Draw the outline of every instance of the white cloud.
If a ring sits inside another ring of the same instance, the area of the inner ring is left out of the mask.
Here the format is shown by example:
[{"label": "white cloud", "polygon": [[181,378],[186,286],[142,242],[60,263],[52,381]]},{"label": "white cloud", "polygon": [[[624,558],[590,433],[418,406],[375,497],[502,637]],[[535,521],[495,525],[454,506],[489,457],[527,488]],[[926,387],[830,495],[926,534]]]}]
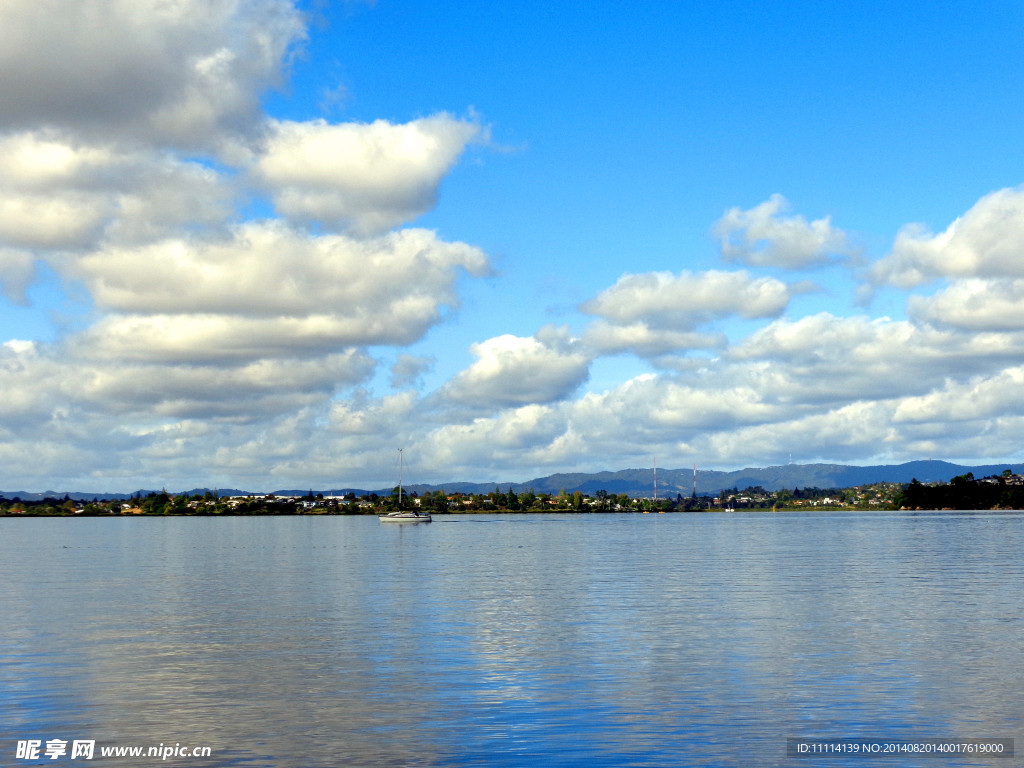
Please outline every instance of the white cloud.
[{"label": "white cloud", "polygon": [[[573,418],[580,424],[577,428],[589,438],[591,430],[607,433],[613,420],[616,430],[627,430],[638,443],[648,438],[656,442],[692,440],[698,433],[709,429],[716,431],[731,429],[743,424],[764,422],[778,415],[778,406],[764,401],[755,385],[745,380],[712,383],[709,377],[680,377],[669,375],[644,375],[628,381],[607,392],[593,395],[575,404]],[[594,420],[603,422],[596,430]]]},{"label": "white cloud", "polygon": [[80,358],[81,340],[72,338],[59,347],[11,341],[0,347],[0,457],[5,457],[4,476],[22,486],[49,487],[63,478],[78,485],[94,478],[97,490],[111,490],[110,479],[120,488],[124,482],[161,482],[166,478],[195,485],[224,484],[225,478],[240,482],[250,479],[261,489],[277,464],[309,453],[324,425],[332,396],[368,378],[375,362],[358,349],[309,359],[258,360],[237,365],[170,364]]},{"label": "white cloud", "polygon": [[1024,279],[961,279],[954,282],[947,288],[931,296],[911,296],[908,300],[908,312],[917,322],[948,326],[965,331],[1024,331]]},{"label": "white cloud", "polygon": [[398,314],[390,304],[414,295],[436,305],[455,301],[453,286],[456,267],[480,276],[489,268],[486,256],[478,249],[459,243],[445,243],[428,230],[403,230],[375,240],[355,240],[342,236],[311,236],[273,222],[251,222],[237,228],[224,240],[205,241],[180,238],[158,242],[144,248],[106,248],[76,260],[73,275],[85,281],[100,307],[129,312],[231,313],[249,316],[314,315],[326,308],[349,308],[353,314],[375,314],[379,323],[386,326],[385,315]]},{"label": "white cloud", "polygon": [[[548,405],[515,407],[459,425],[442,425],[430,431],[417,446],[458,472],[502,471],[503,478],[522,479],[571,467],[584,471],[639,465],[648,467],[654,455],[662,466],[681,466],[695,460],[703,466],[766,466],[792,455],[798,460],[862,461],[866,459],[902,461],[935,454],[940,447],[951,456],[1013,455],[1024,416],[1012,393],[1018,390],[1022,375],[1019,365],[959,383],[930,371],[919,382],[917,360],[945,354],[944,367],[953,370],[957,350],[945,352],[938,346],[905,360],[883,348],[873,349],[881,361],[848,382],[853,367],[830,371],[837,357],[821,360],[818,368],[793,372],[791,359],[741,363],[721,360],[686,375],[643,375],[606,391]],[[865,340],[858,358],[870,359],[872,345]],[[852,334],[841,322],[838,334]],[[986,447],[979,434],[992,440]],[[523,467],[517,475],[508,468]]]},{"label": "white cloud", "polygon": [[960,379],[972,372],[998,370],[1024,354],[1024,334],[968,334],[884,318],[853,317],[841,318],[825,312],[793,320],[777,320],[726,352],[726,359],[737,366],[757,367],[762,396],[811,405],[924,394],[949,379]]},{"label": "white cloud", "polygon": [[1001,458],[1020,454],[1020,433],[1024,426],[1024,401],[1019,396],[1024,379],[1024,368],[1012,366],[989,375],[972,376],[965,381],[947,381],[945,385],[919,397],[906,398],[897,403],[892,415],[892,422],[899,432],[904,449],[908,455],[947,455],[982,458],[987,457]]},{"label": "white cloud", "polygon": [[755,278],[745,271],[729,272],[711,270],[700,273],[685,271],[677,275],[667,272],[657,272],[624,275],[615,284],[581,306],[583,312],[623,324],[641,321],[655,328],[679,330],[687,330],[721,317],[736,315],[746,318],[776,317],[784,311],[794,289],[777,279],[767,277]]},{"label": "white cloud", "polygon": [[839,317],[826,312],[794,319],[779,319],[756,331],[748,338],[728,352],[734,360],[749,360],[758,359],[776,361],[786,366],[809,364],[828,365],[847,359],[862,364],[881,354],[890,360],[915,346],[916,328],[908,322],[862,316],[852,317]]},{"label": "white cloud", "polygon": [[849,257],[855,253],[845,232],[832,226],[830,216],[809,222],[800,215],[784,216],[792,207],[781,194],[773,194],[768,200],[748,210],[742,210],[737,207],[730,208],[712,227],[712,232],[719,242],[723,257],[728,261],[738,261],[751,266],[772,266],[790,269],[800,269],[827,264],[836,257]]},{"label": "white cloud", "polygon": [[561,449],[567,440],[567,427],[561,408],[544,405],[532,404],[507,409],[492,417],[477,418],[466,424],[446,424],[440,426],[424,437],[418,451],[431,457],[446,472],[479,472],[481,467],[503,473],[502,479],[527,479],[508,477],[510,467],[541,467],[556,464],[566,458]]},{"label": "white cloud", "polygon": [[374,441],[382,441],[390,446],[396,433],[400,433],[403,425],[410,430],[420,431],[423,427],[416,419],[416,408],[418,404],[416,392],[406,391],[379,398],[372,398],[366,392],[358,391],[345,400],[333,403],[330,410],[328,428],[330,435],[343,441],[349,441],[354,453],[359,453],[358,443],[368,444],[378,447]]},{"label": "white cloud", "polygon": [[314,237],[271,222],[252,222],[234,229],[226,239],[212,241],[178,238],[140,247],[110,246],[66,263],[66,274],[85,283],[98,307],[114,313],[98,320],[87,334],[91,347],[105,355],[135,359],[204,360],[329,352],[347,346],[412,343],[442,319],[442,308],[457,306],[456,282],[460,268],[478,276],[488,272],[488,260],[480,250],[461,243],[445,243],[427,230],[401,230],[373,240],[356,240],[340,235]]},{"label": "white cloud", "polygon": [[316,222],[333,230],[351,230],[357,234],[376,234],[410,221],[434,207],[440,182],[470,142],[480,136],[482,129],[478,123],[441,114],[398,125],[380,119],[370,124],[330,124],[321,120],[309,122],[272,122],[266,148],[256,161],[254,176],[269,192],[279,213],[298,223]]},{"label": "white cloud", "polygon": [[986,195],[941,233],[933,234],[920,224],[906,226],[898,234],[891,253],[874,263],[867,274],[874,285],[889,283],[900,288],[911,288],[937,278],[1024,278],[1024,188],[998,190]]},{"label": "white cloud", "polygon": [[369,328],[361,319],[321,314],[298,317],[256,318],[232,315],[109,315],[93,325],[76,340],[86,345],[79,353],[96,359],[180,363],[228,364],[251,360],[325,354],[371,339],[379,344],[398,343],[383,320]]},{"label": "white cloud", "polygon": [[38,195],[15,198],[10,197],[0,200],[0,236],[4,241],[19,247],[60,248],[96,238],[102,226],[114,211],[100,200],[93,200],[81,195],[64,193],[59,198]]},{"label": "white cloud", "polygon": [[748,426],[715,434],[713,440],[704,443],[712,460],[733,462],[737,465],[762,466],[783,460],[790,454],[805,459],[826,457],[831,461],[854,461],[887,456],[896,461],[921,457],[914,454],[908,455],[902,451],[907,443],[891,425],[892,404],[885,401],[859,401],[806,413],[795,413],[789,418],[777,418],[770,423]]},{"label": "white cloud", "polygon": [[720,333],[697,332],[698,327],[721,319],[737,316],[750,319],[777,317],[785,310],[793,293],[809,290],[806,284],[789,285],[770,277],[755,278],[745,271],[728,272],[712,270],[698,273],[686,271],[681,273],[657,272],[624,275],[612,286],[581,305],[581,311],[599,317],[586,328],[584,342],[598,354],[612,354],[625,351],[648,357],[695,349],[706,349],[725,345],[725,337]]},{"label": "white cloud", "polygon": [[104,184],[106,177],[121,175],[116,171],[109,173],[110,164],[119,162],[119,156],[108,147],[71,142],[54,131],[28,131],[14,133],[0,138],[0,156],[4,160],[0,172],[5,185],[30,191],[48,192],[65,186],[86,187]]},{"label": "white cloud", "polygon": [[1013,416],[1017,417],[1024,416],[1024,398],[1020,397],[1024,380],[1024,367],[1014,366],[998,372],[992,376],[972,377],[966,382],[947,381],[945,385],[921,396],[907,398],[899,402],[894,411],[893,420],[898,423],[937,423],[945,425],[948,430],[955,430],[964,422],[977,422],[990,419]]},{"label": "white cloud", "polygon": [[0,138],[0,241],[24,248],[74,250],[96,247],[104,238],[128,244],[164,235],[185,225],[193,229],[203,226],[215,226],[230,215],[232,186],[199,162],[181,160],[163,152],[138,148],[121,152],[110,145],[88,144],[48,131],[16,133]]},{"label": "white cloud", "polygon": [[61,348],[9,343],[0,349],[0,387],[5,393],[0,413],[9,428],[22,424],[28,436],[73,412],[75,420],[84,423],[101,423],[115,416],[125,422],[106,422],[100,432],[116,426],[166,424],[170,419],[229,418],[236,422],[265,422],[269,417],[324,403],[336,392],[364,381],[373,371],[375,362],[360,350],[349,350],[312,359],[291,358],[258,360],[235,365],[195,363],[169,364],[161,360],[157,362],[94,359],[78,355],[83,340],[74,338]]},{"label": "white cloud", "polygon": [[634,322],[622,325],[599,319],[589,324],[582,339],[587,347],[602,355],[631,352],[643,357],[652,357],[691,350],[724,347],[727,341],[724,333],[710,334],[684,330],[679,331],[653,328],[645,322]]},{"label": "white cloud", "polygon": [[565,330],[548,328],[534,337],[523,338],[507,334],[472,345],[471,352],[479,359],[458,375],[442,390],[445,399],[476,406],[503,407],[552,402],[568,396],[587,379],[590,360],[569,337]]},{"label": "white cloud", "polygon": [[[345,434],[365,406],[387,422],[399,407],[410,410],[418,398],[332,400],[369,379],[377,365],[364,346],[408,346],[459,308],[459,277],[490,275],[489,258],[479,249],[417,228],[384,233],[432,208],[441,182],[468,145],[487,133],[477,122],[443,113],[401,125],[380,121],[366,125],[273,121],[261,112],[261,92],[281,82],[291,50],[305,38],[304,16],[287,0],[11,0],[0,5],[0,203],[0,282],[9,299],[24,303],[39,262],[47,263],[71,289],[87,295],[92,313],[73,321],[54,344],[8,341],[0,349],[0,453],[10,477],[148,477],[165,471],[181,477],[274,475],[337,465],[336,448],[355,456],[374,441]],[[392,372],[396,383],[415,384],[430,360],[401,353]],[[268,195],[289,221],[238,220],[257,196]],[[30,443],[34,463],[13,458]],[[394,424],[372,439],[392,443]],[[341,419],[340,402],[351,410]]]},{"label": "white cloud", "polygon": [[[532,405],[511,408],[462,424],[441,425],[424,439],[421,449],[455,471],[500,471],[510,479],[527,479],[533,474],[544,474],[569,467],[580,470],[617,469],[632,465],[650,466],[651,457],[675,466],[690,462],[735,461],[737,456],[749,456],[748,447],[737,446],[731,436],[763,430],[765,442],[778,437],[771,429],[806,412],[794,405],[769,402],[761,397],[756,380],[734,382],[710,375],[694,378],[644,374],[601,393],[586,393],[578,398],[544,406]],[[518,476],[509,476],[510,467],[522,467]],[[777,456],[780,448],[774,444],[770,455]]]},{"label": "white cloud", "polygon": [[81,135],[108,140],[113,136],[183,147],[209,147],[220,143],[224,133],[252,133],[261,121],[259,93],[281,82],[282,67],[289,49],[304,38],[303,18],[292,3],[279,0],[7,0],[0,5],[0,101],[0,129],[33,129],[44,126],[71,130]]},{"label": "white cloud", "polygon": [[[1024,351],[1024,337],[1012,334],[965,335],[888,319],[844,318],[824,313],[795,321],[777,320],[722,356],[679,375],[650,374],[634,378],[603,393],[590,393],[546,407],[533,421],[511,418],[522,409],[510,409],[462,426],[441,428],[430,441],[443,441],[452,460],[470,463],[474,451],[499,438],[512,449],[492,448],[486,463],[518,461],[536,471],[567,466],[605,468],[611,456],[615,467],[626,466],[631,456],[647,463],[655,453],[669,463],[741,464],[765,465],[794,453],[798,458],[854,461],[882,457],[897,460],[920,458],[922,450],[944,445],[951,455],[985,455],[988,450],[955,426],[958,412],[969,412],[977,429],[984,430],[1003,451],[1012,450],[1012,431],[1020,421],[1013,416],[1020,408],[1005,403],[1021,375],[1015,363]],[[937,422],[924,426],[907,415],[922,412],[924,405],[909,406],[917,400],[928,404]],[[958,397],[965,399],[945,421],[940,413]],[[979,371],[986,371],[984,383],[964,381]]]},{"label": "white cloud", "polygon": [[213,366],[124,365],[112,370],[109,366],[80,369],[81,397],[93,403],[92,407],[135,416],[139,421],[139,415],[162,422],[168,419],[230,419],[236,422],[265,422],[268,418],[323,404],[334,391],[363,382],[373,372],[374,362],[366,354],[355,350],[313,359],[261,360],[235,367]]}]

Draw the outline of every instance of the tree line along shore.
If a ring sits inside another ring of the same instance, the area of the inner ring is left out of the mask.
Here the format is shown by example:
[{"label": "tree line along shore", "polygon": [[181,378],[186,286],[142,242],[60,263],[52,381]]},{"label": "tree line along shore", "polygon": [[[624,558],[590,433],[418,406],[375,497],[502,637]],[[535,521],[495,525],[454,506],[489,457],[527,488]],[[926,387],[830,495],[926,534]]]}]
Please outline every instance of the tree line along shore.
[{"label": "tree line along shore", "polygon": [[706,512],[740,510],[805,510],[809,509],[890,510],[908,509],[955,510],[1024,509],[1024,477],[1006,470],[1001,474],[978,479],[970,473],[952,478],[949,483],[878,483],[839,489],[799,488],[770,491],[758,486],[724,489],[716,496],[674,495],[644,498],[598,491],[592,494],[562,491],[557,494],[495,490],[486,494],[445,493],[442,489],[421,494],[401,492],[397,485],[389,496],[380,494],[333,496],[310,492],[306,496],[256,495],[219,497],[215,492],[191,495],[156,492],[128,499],[73,500],[68,497],[33,500],[0,497],[0,516],[215,515],[374,515],[402,508],[428,511],[437,514],[572,512],[589,513],[626,512]]}]

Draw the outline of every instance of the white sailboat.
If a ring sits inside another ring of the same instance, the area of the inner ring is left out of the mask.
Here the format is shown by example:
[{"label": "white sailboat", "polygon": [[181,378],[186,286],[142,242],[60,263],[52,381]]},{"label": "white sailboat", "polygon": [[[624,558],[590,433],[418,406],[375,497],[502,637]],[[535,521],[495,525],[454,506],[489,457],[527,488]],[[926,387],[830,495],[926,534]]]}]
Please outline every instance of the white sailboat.
[{"label": "white sailboat", "polygon": [[378,515],[380,522],[409,523],[432,522],[431,515],[427,512],[421,512],[417,510],[406,511],[402,511],[402,477],[404,465],[404,449],[398,449],[400,460],[400,473],[398,489],[398,508],[395,512]]}]

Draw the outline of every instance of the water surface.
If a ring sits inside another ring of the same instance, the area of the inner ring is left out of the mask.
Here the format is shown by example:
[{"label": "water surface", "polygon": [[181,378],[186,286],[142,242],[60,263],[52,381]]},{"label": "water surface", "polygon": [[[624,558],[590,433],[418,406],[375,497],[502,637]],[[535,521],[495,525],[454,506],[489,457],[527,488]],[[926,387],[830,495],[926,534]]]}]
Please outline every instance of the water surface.
[{"label": "water surface", "polygon": [[0,652],[0,764],[30,764],[13,758],[18,739],[94,739],[100,744],[210,746],[212,758],[162,761],[165,766],[599,766],[1022,765],[1021,758],[796,759],[785,756],[786,737],[1013,738],[1024,751],[1024,513],[937,513],[744,513],[697,515],[537,515],[437,516],[431,525],[383,526],[374,518],[342,517],[4,519],[0,523],[0,578],[4,584]]}]

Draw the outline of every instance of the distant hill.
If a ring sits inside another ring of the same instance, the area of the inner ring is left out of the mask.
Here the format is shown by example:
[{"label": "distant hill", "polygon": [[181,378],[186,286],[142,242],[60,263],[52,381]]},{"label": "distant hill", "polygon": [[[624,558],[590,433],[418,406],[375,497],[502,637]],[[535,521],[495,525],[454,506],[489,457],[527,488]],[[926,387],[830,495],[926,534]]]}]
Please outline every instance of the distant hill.
[{"label": "distant hill", "polygon": [[[816,487],[824,489],[850,487],[878,482],[910,483],[914,478],[922,482],[947,482],[953,477],[971,472],[978,478],[1000,473],[1008,468],[1017,473],[1024,472],[1024,464],[1005,464],[974,466],[958,465],[943,461],[927,460],[894,465],[859,466],[835,464],[797,464],[729,471],[697,470],[697,490],[699,495],[716,495],[722,489],[761,486],[768,490]],[[440,489],[450,492],[487,493],[498,487],[505,492],[510,486],[517,494],[530,489],[537,493],[581,492],[593,494],[600,490],[613,494],[625,494],[633,497],[653,495],[653,469],[648,467],[593,473],[561,473],[522,482],[474,483],[451,483],[440,485],[412,485],[407,488],[418,493]],[[694,482],[693,469],[668,469],[658,468],[658,496],[692,495]]]},{"label": "distant hill", "polygon": [[[922,482],[947,482],[953,477],[971,472],[978,478],[999,474],[1007,468],[1017,474],[1024,473],[1024,464],[1001,464],[970,466],[929,459],[896,465],[859,466],[835,464],[796,464],[731,471],[697,470],[697,490],[699,495],[715,495],[723,489],[759,486],[772,490],[815,487],[825,489],[850,487],[879,482],[910,483],[914,478]],[[653,468],[634,468],[594,473],[559,473],[522,482],[511,481],[478,483],[453,482],[434,485],[412,484],[404,486],[407,492],[420,494],[440,490],[470,494],[492,492],[496,487],[506,492],[510,487],[517,493],[531,490],[537,493],[581,492],[593,494],[600,490],[635,497],[653,496]],[[130,494],[113,494],[53,491],[40,493],[0,491],[0,496],[8,499],[39,500],[46,498],[82,500],[105,499],[126,499],[136,496],[145,496],[154,491],[140,490]],[[693,469],[659,469],[657,473],[659,496],[691,495],[693,491]],[[392,487],[371,491],[353,488],[321,490],[313,489],[313,494],[344,495],[351,492],[358,496],[373,492],[382,495],[391,494]],[[258,492],[233,489],[216,489],[219,496],[250,495]],[[270,491],[278,495],[305,496],[311,491],[307,489]],[[203,494],[212,489],[201,488],[183,491],[189,495]]]}]

